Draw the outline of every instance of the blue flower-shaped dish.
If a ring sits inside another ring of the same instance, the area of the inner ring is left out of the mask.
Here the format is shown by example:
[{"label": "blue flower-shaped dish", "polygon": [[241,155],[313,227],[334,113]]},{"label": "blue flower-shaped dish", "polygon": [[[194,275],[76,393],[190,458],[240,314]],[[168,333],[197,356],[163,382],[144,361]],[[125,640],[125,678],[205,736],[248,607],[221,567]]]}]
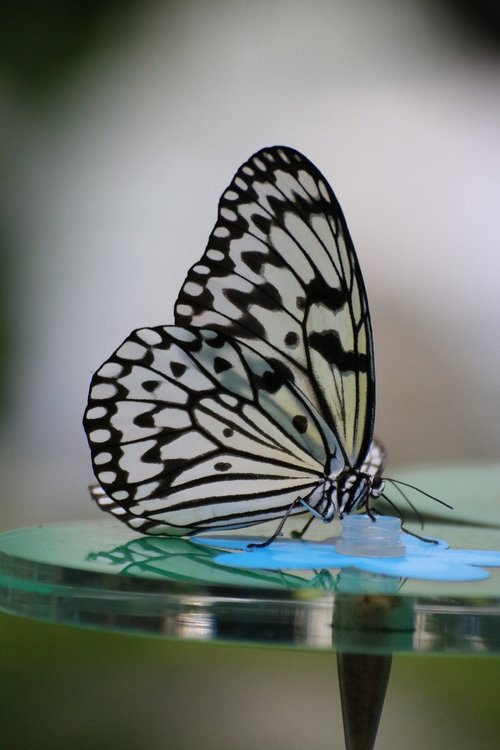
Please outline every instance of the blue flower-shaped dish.
[{"label": "blue flower-shaped dish", "polygon": [[298,540],[276,540],[268,548],[249,547],[249,543],[262,540],[237,537],[199,537],[195,541],[199,544],[226,550],[215,558],[215,562],[221,565],[246,569],[289,570],[355,568],[362,571],[400,578],[442,581],[472,581],[486,579],[491,575],[484,567],[500,567],[500,552],[491,550],[451,549],[446,541],[437,539],[425,541],[403,533],[404,554],[397,557],[380,557],[339,553],[336,540],[317,542]]}]

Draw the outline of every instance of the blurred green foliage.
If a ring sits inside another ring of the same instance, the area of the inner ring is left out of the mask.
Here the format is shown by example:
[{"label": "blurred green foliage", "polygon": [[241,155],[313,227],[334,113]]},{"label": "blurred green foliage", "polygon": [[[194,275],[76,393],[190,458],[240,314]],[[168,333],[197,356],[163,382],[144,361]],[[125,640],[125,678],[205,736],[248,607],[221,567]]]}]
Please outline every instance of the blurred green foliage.
[{"label": "blurred green foliage", "polygon": [[0,26],[0,72],[10,80],[13,89],[31,97],[41,95],[72,73],[78,64],[93,50],[101,34],[119,21],[120,17],[134,4],[127,0],[82,0],[71,2],[64,0],[52,0],[48,3],[30,4],[7,2],[2,4],[2,22]]}]

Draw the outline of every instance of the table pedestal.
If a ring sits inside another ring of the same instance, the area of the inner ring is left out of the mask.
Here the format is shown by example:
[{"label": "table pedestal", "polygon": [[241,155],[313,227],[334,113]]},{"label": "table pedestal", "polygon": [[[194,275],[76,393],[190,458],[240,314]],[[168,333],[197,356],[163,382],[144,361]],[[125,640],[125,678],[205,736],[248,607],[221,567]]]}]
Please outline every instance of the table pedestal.
[{"label": "table pedestal", "polygon": [[346,750],[373,750],[381,716],[392,663],[392,657],[388,655],[356,654],[342,653],[338,652],[337,657],[338,675],[342,707]]}]

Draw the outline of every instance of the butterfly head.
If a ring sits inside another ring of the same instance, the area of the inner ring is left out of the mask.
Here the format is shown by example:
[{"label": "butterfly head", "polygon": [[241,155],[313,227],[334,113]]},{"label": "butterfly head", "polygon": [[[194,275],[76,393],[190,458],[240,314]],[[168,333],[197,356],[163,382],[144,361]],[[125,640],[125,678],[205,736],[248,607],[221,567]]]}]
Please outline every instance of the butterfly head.
[{"label": "butterfly head", "polygon": [[346,469],[335,480],[335,486],[340,519],[345,514],[360,510],[367,507],[369,497],[378,497],[384,491],[384,483],[382,479],[378,474],[374,476],[359,470],[353,469]]}]

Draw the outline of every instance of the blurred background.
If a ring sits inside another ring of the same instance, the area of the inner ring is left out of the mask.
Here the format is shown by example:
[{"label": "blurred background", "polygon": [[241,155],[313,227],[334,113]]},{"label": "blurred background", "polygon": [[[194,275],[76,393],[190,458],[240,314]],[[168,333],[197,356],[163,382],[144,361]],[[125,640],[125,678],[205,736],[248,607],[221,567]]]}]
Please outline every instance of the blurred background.
[{"label": "blurred background", "polygon": [[[91,374],[134,327],[171,323],[174,300],[189,266],[201,256],[215,219],[218,199],[237,168],[254,150],[277,142],[296,147],[316,163],[330,181],[344,209],[365,276],[373,318],[378,384],[377,434],[389,450],[389,467],[499,459],[500,279],[500,144],[500,10],[495,0],[374,0],[320,0],[131,2],[108,0],[69,3],[58,0],[33,6],[4,2],[0,38],[0,102],[3,147],[0,157],[0,417],[0,529],[49,521],[99,517],[85,490],[93,475],[81,421]],[[13,627],[11,618],[5,632],[15,652],[35,653],[39,638],[62,644],[60,673],[46,672],[39,685],[61,679],[66,665],[78,675],[77,650],[123,649],[117,677],[125,704],[138,689],[145,702],[152,670],[139,668],[144,642],[124,637],[104,641],[61,628]],[[319,657],[273,655],[276,704],[269,717],[267,739],[255,734],[261,746],[327,748],[333,717],[322,717],[321,731],[303,736],[282,726],[280,707],[294,705],[289,676],[299,659],[305,697],[321,691],[326,669]],[[442,698],[433,690],[438,683],[445,694],[457,677],[444,660],[434,660],[397,693],[408,698],[397,733],[407,731],[420,705],[427,722]],[[248,651],[228,650],[228,661],[237,664],[227,685],[249,667],[255,690],[247,711],[245,741],[214,734],[217,748],[250,747],[260,679]],[[190,679],[207,684],[220,665],[213,653],[176,646],[164,652],[155,641],[157,654],[187,652]],[[462,712],[452,747],[491,747],[477,740],[477,727],[461,728],[469,714]],[[35,655],[18,686],[24,693],[29,676],[50,668]],[[82,703],[65,690],[65,702],[57,715]],[[27,748],[60,747],[51,740],[27,740]],[[113,693],[115,663],[109,658],[107,697]],[[444,747],[442,738],[427,732],[425,747]],[[81,726],[73,716],[64,731],[80,736]],[[41,703],[35,721],[46,722],[48,705]],[[442,724],[450,731],[455,721],[451,707]],[[167,679],[187,680],[180,665]],[[94,689],[89,670],[82,682],[90,695]],[[467,682],[473,684],[475,667],[466,662]],[[155,703],[155,732],[163,718]],[[125,678],[132,659],[133,685]],[[299,701],[305,716],[314,708]],[[168,745],[169,727],[159,732]],[[329,656],[328,681],[335,664]],[[14,658],[5,675],[20,663]]]}]

